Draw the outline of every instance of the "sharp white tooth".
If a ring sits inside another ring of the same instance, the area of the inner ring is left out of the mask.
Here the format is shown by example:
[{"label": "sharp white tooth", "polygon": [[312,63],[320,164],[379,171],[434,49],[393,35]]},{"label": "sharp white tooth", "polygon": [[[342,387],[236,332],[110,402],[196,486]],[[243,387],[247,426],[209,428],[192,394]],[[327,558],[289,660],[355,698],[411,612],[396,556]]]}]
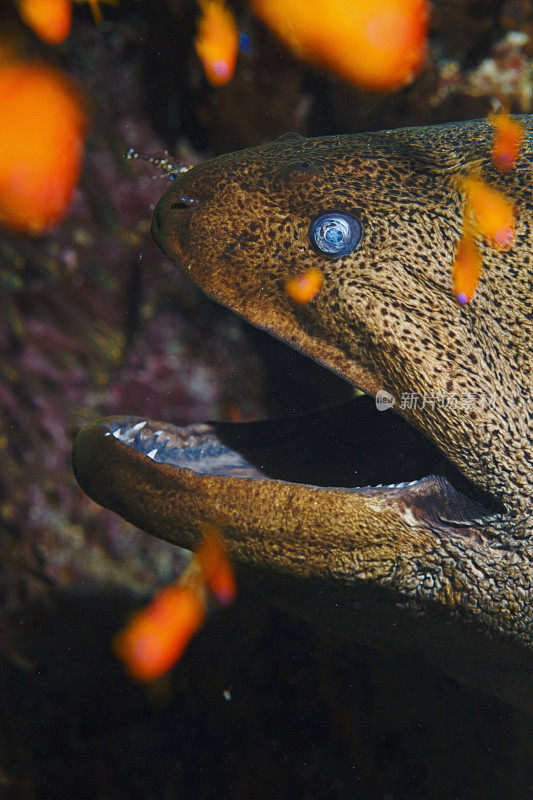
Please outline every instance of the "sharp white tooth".
[{"label": "sharp white tooth", "polygon": [[121,439],[122,433],[120,428],[112,432],[113,434],[117,439]]},{"label": "sharp white tooth", "polygon": [[158,450],[157,448],[156,448],[147,453],[147,456],[151,458],[152,459],[154,459],[156,454],[157,454]]},{"label": "sharp white tooth", "polygon": [[147,424],[146,420],[141,422],[140,422],[133,426],[129,431],[129,435],[134,434],[140,431]]},{"label": "sharp white tooth", "polygon": [[105,433],[105,436],[107,436],[111,435],[111,432],[109,431]]},{"label": "sharp white tooth", "polygon": [[412,486],[418,483],[418,480],[413,480],[415,481],[412,481],[406,484],[408,486]]}]

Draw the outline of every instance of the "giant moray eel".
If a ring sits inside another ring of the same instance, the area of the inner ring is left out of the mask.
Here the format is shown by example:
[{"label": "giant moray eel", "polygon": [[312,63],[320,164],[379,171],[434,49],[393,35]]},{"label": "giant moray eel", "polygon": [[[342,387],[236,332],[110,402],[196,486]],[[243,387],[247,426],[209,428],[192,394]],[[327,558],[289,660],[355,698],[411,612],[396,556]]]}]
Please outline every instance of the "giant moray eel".
[{"label": "giant moray eel", "polygon": [[[206,519],[218,525],[232,559],[272,600],[306,618],[327,626],[336,636],[379,647],[419,651],[456,677],[533,713],[532,348],[532,121],[526,117],[527,139],[516,168],[500,175],[489,161],[492,128],[484,121],[311,139],[289,133],[270,144],[215,158],[178,176],[156,206],[152,233],[162,249],[207,295],[326,366],[371,396],[384,389],[397,399],[394,411],[381,412],[369,396],[301,419],[240,424],[195,424],[182,428],[137,417],[104,418],[86,427],[75,440],[74,465],[78,482],[91,497],[153,535],[193,549]],[[458,185],[472,167],[514,199],[517,213],[516,244],[507,252],[482,244],[484,270],[473,302],[461,308],[451,294],[451,266],[461,229],[464,200]],[[308,305],[298,305],[285,294],[284,282],[309,267],[317,267],[325,276],[321,291]],[[333,213],[333,235],[322,225],[321,215]]]}]

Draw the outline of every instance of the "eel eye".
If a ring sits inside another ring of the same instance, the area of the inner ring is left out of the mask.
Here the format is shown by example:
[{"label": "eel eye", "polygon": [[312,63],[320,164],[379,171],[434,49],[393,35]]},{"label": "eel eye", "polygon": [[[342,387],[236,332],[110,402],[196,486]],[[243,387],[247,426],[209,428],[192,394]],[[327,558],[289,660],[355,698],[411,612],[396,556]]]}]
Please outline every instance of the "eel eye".
[{"label": "eel eye", "polygon": [[322,254],[334,259],[344,256],[352,252],[358,245],[362,237],[362,227],[358,220],[347,214],[335,211],[331,211],[317,216],[310,222],[309,235],[312,246]]}]

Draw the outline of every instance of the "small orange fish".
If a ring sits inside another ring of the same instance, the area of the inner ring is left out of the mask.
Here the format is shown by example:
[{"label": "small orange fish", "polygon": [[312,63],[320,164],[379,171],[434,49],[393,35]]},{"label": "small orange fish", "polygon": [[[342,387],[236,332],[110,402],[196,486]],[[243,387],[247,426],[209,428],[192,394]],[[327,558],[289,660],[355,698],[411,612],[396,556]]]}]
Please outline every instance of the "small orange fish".
[{"label": "small orange fish", "polygon": [[506,171],[513,167],[518,157],[523,141],[525,134],[525,130],[523,124],[518,121],[511,118],[507,113],[503,112],[489,116],[489,120],[495,129],[495,134],[491,154],[492,160],[498,169],[502,171]]},{"label": "small orange fish", "polygon": [[[70,32],[72,20],[72,0],[17,0],[19,13],[23,22],[35,32],[41,39],[49,44],[60,44],[67,38]],[[88,2],[95,22],[99,24],[103,19],[99,4],[104,1],[115,6],[118,0],[74,0],[79,3]]]},{"label": "small orange fish", "polygon": [[212,526],[206,526],[204,533],[204,538],[196,554],[196,559],[201,569],[206,583],[211,593],[219,604],[225,606],[229,605],[234,601],[236,593],[236,587],[233,569],[226,555],[220,537]]},{"label": "small orange fish", "polygon": [[0,67],[0,223],[23,233],[38,234],[58,222],[65,215],[78,179],[83,152],[83,135],[86,124],[86,118],[79,95],[63,75],[50,67],[38,63],[12,62]]},{"label": "small orange fish", "polygon": [[131,676],[139,681],[152,681],[162,676],[179,660],[191,639],[203,624],[206,615],[208,590],[220,605],[229,606],[236,597],[236,585],[232,567],[225,553],[221,539],[213,526],[205,525],[202,543],[187,568],[176,583],[166,587],[155,596],[147,607],[135,614],[127,627],[116,635],[112,642],[112,650],[124,663]]},{"label": "small orange fish", "polygon": [[452,270],[454,285],[454,293],[457,300],[460,305],[464,305],[471,301],[474,295],[482,270],[482,259],[470,225],[465,224],[463,230],[462,236],[458,243],[455,259]]},{"label": "small orange fish", "polygon": [[323,277],[320,271],[315,268],[309,268],[306,272],[295,278],[287,280],[285,284],[285,289],[289,297],[299,303],[303,304],[311,301],[318,293],[322,285]]},{"label": "small orange fish", "polygon": [[170,585],[157,594],[146,608],[136,613],[127,628],[116,635],[112,643],[112,650],[124,663],[131,676],[136,680],[145,681],[155,680],[165,674],[182,655],[190,640],[203,624],[206,612],[206,603],[205,594],[194,585],[178,585]]},{"label": "small orange fish", "polygon": [[230,9],[226,7],[223,0],[197,0],[202,13],[199,20],[197,36],[194,43],[196,51],[201,61],[207,79],[214,87],[219,87],[229,82],[234,73],[239,45],[239,33],[234,16]]},{"label": "small orange fish", "polygon": [[463,179],[462,184],[467,199],[468,207],[472,212],[477,228],[481,234],[491,241],[495,245],[503,249],[507,249],[513,245],[515,233],[515,221],[513,204],[502,192],[486,184],[481,178],[469,176]]},{"label": "small orange fish", "polygon": [[58,44],[64,41],[68,36],[70,31],[72,18],[72,0],[18,0],[18,9],[22,21],[38,35],[41,39],[49,44]]},{"label": "small orange fish", "polygon": [[422,65],[425,55],[429,8],[426,0],[252,0],[252,7],[255,13],[299,56],[337,73],[347,80],[363,88],[382,90],[396,90],[410,82]]}]

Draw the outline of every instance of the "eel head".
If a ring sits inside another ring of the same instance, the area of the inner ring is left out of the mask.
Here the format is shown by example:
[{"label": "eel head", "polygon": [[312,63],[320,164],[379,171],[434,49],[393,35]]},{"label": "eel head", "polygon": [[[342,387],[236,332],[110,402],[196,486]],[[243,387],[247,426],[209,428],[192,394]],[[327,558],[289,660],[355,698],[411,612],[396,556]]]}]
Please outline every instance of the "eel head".
[{"label": "eel head", "polygon": [[[368,396],[297,419],[238,424],[200,423],[185,427],[133,417],[107,418],[89,425],[76,437],[73,465],[80,485],[93,498],[151,534],[193,548],[206,520],[217,525],[231,557],[282,605],[326,625],[340,637],[358,639],[367,644],[421,650],[463,681],[479,684],[480,668],[488,691],[531,708],[532,663],[531,420],[531,267],[526,245],[531,234],[531,183],[525,180],[528,149],[513,176],[502,178],[489,166],[490,128],[478,122],[380,133],[310,139],[289,133],[271,144],[220,157],[187,171],[173,182],[155,209],[152,232],[161,249],[209,296],[340,375]],[[509,252],[482,245],[484,271],[473,302],[461,308],[452,297],[450,270],[462,223],[461,176],[480,163],[488,178],[514,196],[517,212],[516,241]],[[286,295],[285,282],[311,268],[319,269],[324,279],[317,296],[300,305]],[[347,252],[323,252],[316,230],[331,218],[349,221]]]}]

